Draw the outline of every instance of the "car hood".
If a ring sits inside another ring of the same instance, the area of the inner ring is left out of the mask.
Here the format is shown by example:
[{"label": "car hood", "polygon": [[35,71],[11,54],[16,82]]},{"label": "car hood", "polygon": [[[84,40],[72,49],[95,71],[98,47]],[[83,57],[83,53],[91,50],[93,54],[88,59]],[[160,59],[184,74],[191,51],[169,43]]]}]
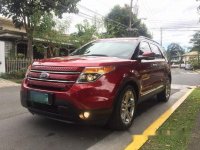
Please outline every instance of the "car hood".
[{"label": "car hood", "polygon": [[115,57],[111,57],[93,56],[69,56],[67,57],[58,57],[49,59],[45,59],[39,60],[34,61],[33,65],[37,65],[54,66],[78,66],[83,67],[92,66],[90,67],[97,66],[116,65],[126,65],[131,63],[131,60],[127,59],[123,59]]}]

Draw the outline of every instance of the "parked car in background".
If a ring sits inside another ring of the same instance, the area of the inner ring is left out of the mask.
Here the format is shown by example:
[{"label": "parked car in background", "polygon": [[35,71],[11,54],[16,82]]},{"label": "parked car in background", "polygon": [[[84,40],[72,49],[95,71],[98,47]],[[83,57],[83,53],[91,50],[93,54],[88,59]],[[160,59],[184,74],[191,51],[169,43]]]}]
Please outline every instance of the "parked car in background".
[{"label": "parked car in background", "polygon": [[133,122],[138,103],[148,99],[157,94],[158,100],[166,102],[169,100],[171,88],[171,73],[167,58],[162,47],[156,42],[150,39],[143,37],[139,37],[137,38],[126,38],[100,39],[89,43],[78,49],[69,56],[67,57],[60,57],[36,61],[28,68],[25,79],[23,81],[21,89],[21,104],[25,107],[32,113],[42,115],[59,120],[78,122],[101,124],[107,124],[112,128],[121,130],[129,128]]},{"label": "parked car in background", "polygon": [[193,70],[193,68],[192,64],[186,64],[185,66],[185,70]]},{"label": "parked car in background", "polygon": [[179,68],[180,65],[178,64],[174,64],[174,62],[171,66],[171,68]]},{"label": "parked car in background", "polygon": [[185,64],[181,64],[180,67],[180,68],[184,68],[184,70],[186,65]]}]

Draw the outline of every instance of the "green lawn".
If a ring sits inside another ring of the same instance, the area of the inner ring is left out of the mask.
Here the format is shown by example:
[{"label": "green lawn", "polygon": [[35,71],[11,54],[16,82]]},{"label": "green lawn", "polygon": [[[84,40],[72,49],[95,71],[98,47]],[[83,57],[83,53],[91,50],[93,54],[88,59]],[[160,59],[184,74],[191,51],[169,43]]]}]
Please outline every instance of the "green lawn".
[{"label": "green lawn", "polygon": [[153,136],[149,138],[149,139],[141,149],[144,150],[186,150],[190,139],[191,133],[196,121],[197,117],[198,114],[199,116],[200,110],[200,89],[195,89],[193,92],[186,100],[172,115],[158,130],[156,136]]}]

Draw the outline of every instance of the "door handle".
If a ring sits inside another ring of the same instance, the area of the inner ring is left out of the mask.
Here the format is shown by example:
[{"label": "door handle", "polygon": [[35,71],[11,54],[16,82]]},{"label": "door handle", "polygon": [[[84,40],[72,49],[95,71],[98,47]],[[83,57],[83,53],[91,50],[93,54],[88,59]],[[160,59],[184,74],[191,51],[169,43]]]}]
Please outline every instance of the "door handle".
[{"label": "door handle", "polygon": [[159,65],[157,64],[152,64],[152,67],[157,67]]}]

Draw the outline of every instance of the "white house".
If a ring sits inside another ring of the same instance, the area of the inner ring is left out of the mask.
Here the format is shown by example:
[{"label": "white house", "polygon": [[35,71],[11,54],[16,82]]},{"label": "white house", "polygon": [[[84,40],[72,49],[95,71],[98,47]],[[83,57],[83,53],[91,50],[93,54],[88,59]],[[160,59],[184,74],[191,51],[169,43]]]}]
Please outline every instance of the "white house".
[{"label": "white house", "polygon": [[[4,73],[6,71],[7,73],[9,65],[6,65],[8,64],[4,62],[8,59],[7,58],[11,59],[10,58],[14,59],[19,57],[20,55],[24,57],[25,58],[27,58],[27,38],[25,29],[22,27],[21,29],[15,28],[14,24],[11,22],[13,21],[6,18],[0,17],[0,73]],[[67,55],[75,49],[74,45],[69,43],[62,43],[62,48],[59,48],[59,56],[65,56]],[[40,59],[44,58],[44,53],[37,51],[36,45],[34,48],[33,46],[34,51],[33,56],[34,54],[34,59]],[[37,43],[40,43],[44,45],[48,45],[48,41],[46,41],[42,39],[34,38],[34,41],[37,41]],[[50,46],[47,50],[47,57],[52,57],[51,54],[54,53],[55,53],[51,47]],[[67,38],[67,35],[63,35],[63,37],[66,36]],[[13,67],[9,67],[12,68],[13,70]]]},{"label": "white house", "polygon": [[182,54],[183,62],[186,64],[193,60],[198,60],[198,55],[199,55],[197,51],[194,51],[187,53],[183,55]]},{"label": "white house", "polygon": [[1,41],[0,42],[0,73],[5,73],[5,42]]}]

